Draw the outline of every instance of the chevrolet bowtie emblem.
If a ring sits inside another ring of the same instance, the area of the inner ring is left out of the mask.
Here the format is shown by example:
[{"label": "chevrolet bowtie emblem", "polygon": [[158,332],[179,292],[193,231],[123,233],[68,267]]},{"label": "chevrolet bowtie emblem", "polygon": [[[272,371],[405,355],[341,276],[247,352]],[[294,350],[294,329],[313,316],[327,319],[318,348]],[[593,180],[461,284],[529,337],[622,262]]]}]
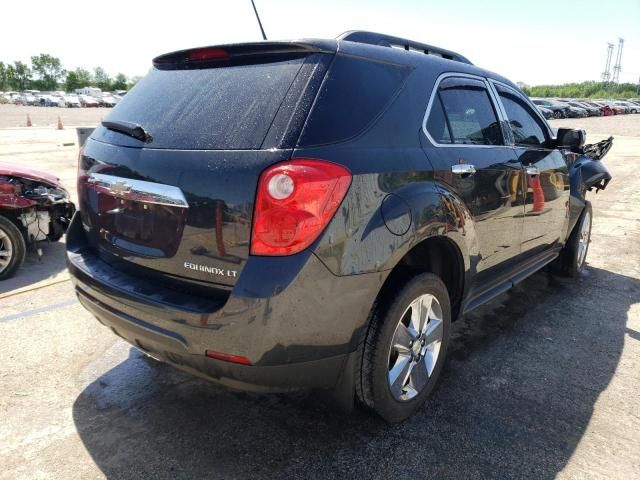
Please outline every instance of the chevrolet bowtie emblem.
[{"label": "chevrolet bowtie emblem", "polygon": [[111,191],[116,194],[121,194],[125,193],[130,192],[132,187],[128,184],[125,182],[121,181],[117,181],[117,182],[112,183],[110,187]]}]

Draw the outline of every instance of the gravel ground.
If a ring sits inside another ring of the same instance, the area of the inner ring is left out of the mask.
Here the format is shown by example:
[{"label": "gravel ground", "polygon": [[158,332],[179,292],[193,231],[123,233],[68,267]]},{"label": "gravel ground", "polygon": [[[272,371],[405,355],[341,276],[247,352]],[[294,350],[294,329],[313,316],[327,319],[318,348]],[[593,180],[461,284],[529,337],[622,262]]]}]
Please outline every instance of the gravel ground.
[{"label": "gravel ground", "polygon": [[587,130],[587,141],[590,142],[593,136],[599,136],[606,137],[610,135],[619,136],[640,136],[640,114],[629,114],[627,115],[620,115],[605,117],[593,117],[569,119],[551,120],[549,122],[553,128],[581,128]]},{"label": "gravel ground", "polygon": [[[264,478],[501,478],[640,479],[640,208],[640,178],[634,173],[640,158],[640,115],[554,122],[554,126],[588,126],[590,142],[612,134],[617,138],[605,162],[615,178],[605,192],[591,196],[594,208],[593,237],[585,273],[576,282],[538,273],[454,325],[449,357],[440,382],[429,402],[415,417],[401,425],[389,426],[361,410],[348,417],[328,409],[321,398],[313,395],[268,396],[233,393],[150,360],[106,330],[77,303],[64,271],[62,242],[49,246],[42,263],[32,258],[16,278],[0,286],[0,479],[175,478],[259,479]],[[73,188],[77,147],[73,129],[0,129],[0,161],[10,160],[54,171]]]},{"label": "gravel ground", "polygon": [[[0,104],[0,128],[25,127],[28,113],[34,126],[56,127],[58,115],[65,126],[95,126],[112,110],[108,108],[70,108],[48,107],[32,107]],[[593,134],[611,134],[627,136],[636,136],[640,134],[640,115],[622,115],[607,117],[591,117],[580,119],[571,119],[553,120],[549,122],[553,127],[582,128]]]},{"label": "gravel ground", "polygon": [[0,129],[5,128],[26,127],[27,115],[29,115],[34,127],[57,127],[58,115],[64,126],[94,126],[100,122],[102,117],[106,117],[111,110],[110,108],[71,108],[51,107],[19,106],[8,104],[0,104]]}]

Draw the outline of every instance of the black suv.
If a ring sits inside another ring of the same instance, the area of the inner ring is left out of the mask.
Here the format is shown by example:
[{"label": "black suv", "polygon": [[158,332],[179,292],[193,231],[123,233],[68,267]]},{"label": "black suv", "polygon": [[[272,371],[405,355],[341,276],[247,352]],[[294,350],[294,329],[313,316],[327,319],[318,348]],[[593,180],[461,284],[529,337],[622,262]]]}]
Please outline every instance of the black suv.
[{"label": "black suv", "polygon": [[347,406],[356,398],[389,421],[402,421],[426,400],[442,368],[452,321],[555,260],[561,271],[575,275],[583,268],[589,240],[592,212],[583,195],[589,185],[604,186],[609,176],[599,163],[579,154],[585,132],[561,129],[556,136],[531,102],[512,82],[474,66],[459,54],[409,40],[366,32],[349,32],[334,40],[250,43],[184,50],[157,57],[149,74],[128,93],[86,143],[80,156],[78,188],[80,206],[68,233],[68,264],[80,302],[112,331],[151,356],[229,387],[257,391],[286,391],[303,388],[330,390]]}]

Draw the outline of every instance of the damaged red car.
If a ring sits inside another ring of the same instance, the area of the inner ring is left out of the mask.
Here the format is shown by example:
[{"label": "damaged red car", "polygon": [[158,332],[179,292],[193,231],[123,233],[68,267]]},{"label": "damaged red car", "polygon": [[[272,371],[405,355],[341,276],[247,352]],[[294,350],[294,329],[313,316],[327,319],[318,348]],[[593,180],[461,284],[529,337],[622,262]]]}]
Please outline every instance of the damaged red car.
[{"label": "damaged red car", "polygon": [[11,277],[23,263],[28,247],[32,245],[37,252],[36,243],[43,241],[58,241],[63,235],[76,208],[70,199],[68,191],[62,186],[60,179],[53,175],[17,165],[0,163],[0,281]]}]

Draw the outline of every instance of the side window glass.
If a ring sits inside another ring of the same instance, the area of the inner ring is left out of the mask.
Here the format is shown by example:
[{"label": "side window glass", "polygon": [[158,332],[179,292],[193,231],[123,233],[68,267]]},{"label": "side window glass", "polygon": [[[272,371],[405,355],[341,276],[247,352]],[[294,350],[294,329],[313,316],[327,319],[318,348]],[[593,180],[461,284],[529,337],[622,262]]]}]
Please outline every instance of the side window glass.
[{"label": "side window glass", "polygon": [[514,138],[515,144],[519,146],[531,146],[540,147],[546,144],[547,137],[543,126],[540,119],[531,110],[528,104],[515,93],[498,85],[495,85],[505,110]]},{"label": "side window glass", "polygon": [[451,136],[440,97],[437,93],[431,108],[431,109],[427,123],[427,130],[435,142],[442,144],[448,144],[452,143]]},{"label": "side window glass", "polygon": [[[449,77],[440,83],[438,93],[431,112],[427,126],[430,134],[436,141],[443,136],[439,129],[435,130],[439,123],[436,116],[444,114],[445,131],[444,138],[447,139],[446,132],[448,128],[449,141],[440,143],[469,144],[476,145],[503,145],[502,136],[499,122],[488,93],[483,82],[465,78]],[[433,110],[438,99],[440,103],[440,108]],[[432,125],[434,130],[430,130]]]}]

